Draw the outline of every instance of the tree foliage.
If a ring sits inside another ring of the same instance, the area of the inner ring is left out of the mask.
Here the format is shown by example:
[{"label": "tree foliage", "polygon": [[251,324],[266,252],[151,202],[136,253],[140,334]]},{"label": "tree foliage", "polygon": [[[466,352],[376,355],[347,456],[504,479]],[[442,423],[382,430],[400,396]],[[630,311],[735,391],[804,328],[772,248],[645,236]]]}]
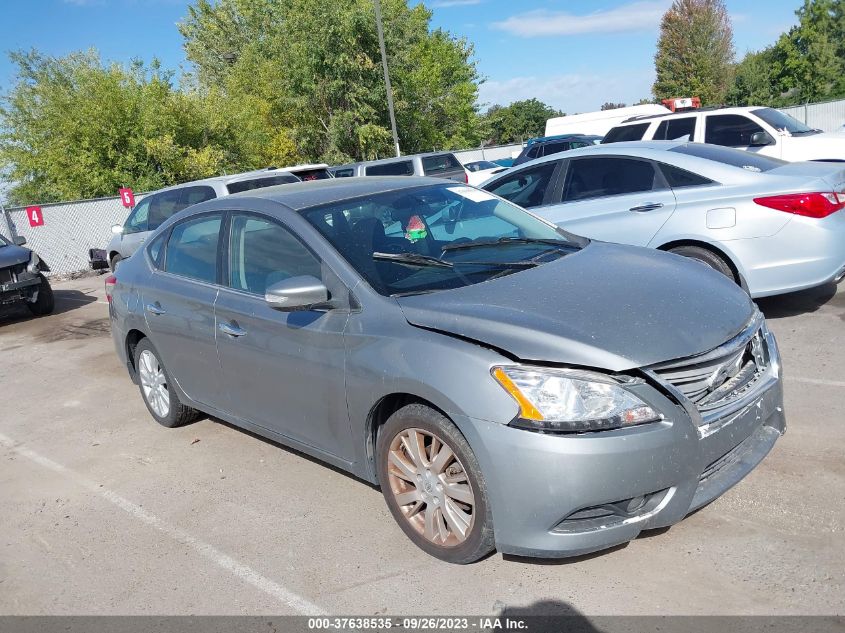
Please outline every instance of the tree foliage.
[{"label": "tree foliage", "polygon": [[837,98],[845,96],[845,2],[841,0],[804,0],[803,4],[796,12],[798,24],[780,36],[774,44],[760,51],[747,53],[736,69],[736,79],[728,97],[731,103],[740,104],[781,106]]},{"label": "tree foliage", "polygon": [[616,109],[627,107],[627,104],[620,102],[604,102],[599,110],[604,111]]},{"label": "tree foliage", "polygon": [[[204,90],[219,90],[232,99],[252,99],[265,114],[266,125],[291,137],[301,157],[311,160],[348,160],[390,155],[392,144],[372,0],[353,0],[343,3],[325,0],[196,0],[179,28],[185,39],[186,54],[197,67],[197,81]],[[400,143],[404,153],[474,145],[481,140],[476,102],[479,79],[470,44],[441,30],[429,30],[431,12],[421,4],[409,7],[407,0],[383,0],[383,20]]]},{"label": "tree foliage", "polygon": [[674,0],[670,8],[663,16],[655,61],[656,75],[653,92],[657,99],[698,96],[704,104],[717,104],[723,102],[732,83],[732,67],[734,59],[733,35],[729,16],[722,0]]},{"label": "tree foliage", "polygon": [[122,185],[130,185],[139,190],[149,190],[171,183],[215,174],[235,160],[222,128],[209,119],[203,103],[189,92],[179,92],[172,87],[170,73],[163,71],[155,60],[148,68],[136,61],[128,69],[117,65],[104,66],[95,52],[75,53],[63,58],[46,56],[32,51],[11,53],[11,59],[17,67],[17,82],[0,104],[0,169],[14,184],[9,194],[11,202],[52,201],[111,195]]},{"label": "tree foliage", "polygon": [[514,102],[507,106],[495,105],[489,108],[484,117],[484,123],[487,129],[487,144],[504,144],[522,141],[526,139],[544,135],[546,121],[550,118],[564,115],[563,113],[543,103],[535,98]]}]

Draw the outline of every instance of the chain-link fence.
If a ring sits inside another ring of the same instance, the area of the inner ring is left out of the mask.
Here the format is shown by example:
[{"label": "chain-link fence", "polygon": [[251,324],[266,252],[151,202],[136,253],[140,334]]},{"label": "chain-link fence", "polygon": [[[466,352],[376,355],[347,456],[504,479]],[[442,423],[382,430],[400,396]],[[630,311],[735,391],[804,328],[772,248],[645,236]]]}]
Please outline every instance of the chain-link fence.
[{"label": "chain-link fence", "polygon": [[[0,225],[0,230],[9,237],[22,236],[27,240],[26,246],[36,252],[51,268],[51,275],[63,275],[81,272],[89,268],[89,249],[104,249],[112,235],[111,228],[113,224],[123,224],[130,210],[123,207],[118,197],[59,203],[39,205],[41,225],[31,227],[30,218],[26,207],[5,208]],[[144,196],[136,195],[136,203]]]},{"label": "chain-link fence", "polygon": [[781,108],[782,112],[788,114],[810,126],[828,132],[841,131],[845,122],[845,99],[833,101],[808,104],[785,108]]}]

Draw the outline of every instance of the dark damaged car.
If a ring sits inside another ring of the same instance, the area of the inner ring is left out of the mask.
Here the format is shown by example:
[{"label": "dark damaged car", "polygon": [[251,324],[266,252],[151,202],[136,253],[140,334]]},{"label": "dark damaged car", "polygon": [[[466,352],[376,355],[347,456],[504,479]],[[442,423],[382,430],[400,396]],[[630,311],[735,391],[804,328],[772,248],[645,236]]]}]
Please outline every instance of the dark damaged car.
[{"label": "dark damaged car", "polygon": [[296,184],[199,204],[169,220],[107,282],[113,339],[152,416],[166,427],[185,423],[201,411],[291,446],[380,485],[390,511],[407,536],[428,553],[454,563],[471,563],[497,547],[501,552],[544,557],[574,556],[630,541],[643,530],[671,525],[713,500],[747,475],[768,453],[785,428],[778,348],[750,297],[722,275],[682,257],[648,249],[597,242],[572,235],[491,194],[460,184],[425,178],[367,178]]},{"label": "dark damaged car", "polygon": [[48,280],[44,274],[50,270],[46,263],[33,251],[22,246],[27,242],[24,237],[17,237],[11,242],[0,234],[0,306],[24,303],[34,315],[40,316],[52,313],[54,306],[54,296]]}]

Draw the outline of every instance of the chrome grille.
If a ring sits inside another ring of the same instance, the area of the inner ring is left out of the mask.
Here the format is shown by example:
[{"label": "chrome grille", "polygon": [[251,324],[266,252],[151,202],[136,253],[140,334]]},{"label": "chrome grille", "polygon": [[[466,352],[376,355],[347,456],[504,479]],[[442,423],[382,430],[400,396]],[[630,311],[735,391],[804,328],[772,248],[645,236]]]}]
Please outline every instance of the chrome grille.
[{"label": "chrome grille", "polygon": [[696,356],[657,365],[650,368],[658,376],[675,387],[702,411],[715,409],[731,403],[752,388],[768,366],[768,356],[761,328],[761,319],[756,319],[736,337],[710,352]]}]

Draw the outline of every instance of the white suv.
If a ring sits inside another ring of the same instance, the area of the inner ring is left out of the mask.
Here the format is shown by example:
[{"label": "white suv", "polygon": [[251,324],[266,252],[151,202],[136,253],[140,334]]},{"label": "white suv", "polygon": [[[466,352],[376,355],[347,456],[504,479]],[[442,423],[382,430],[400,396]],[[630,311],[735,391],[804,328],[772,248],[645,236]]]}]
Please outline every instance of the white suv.
[{"label": "white suv", "polygon": [[643,140],[677,140],[682,139],[743,149],[789,161],[825,160],[836,161],[845,161],[845,137],[840,133],[825,133],[811,128],[790,116],[775,109],[763,107],[730,107],[726,108],[692,110],[662,115],[634,117],[611,129],[605,137],[603,143]]}]

